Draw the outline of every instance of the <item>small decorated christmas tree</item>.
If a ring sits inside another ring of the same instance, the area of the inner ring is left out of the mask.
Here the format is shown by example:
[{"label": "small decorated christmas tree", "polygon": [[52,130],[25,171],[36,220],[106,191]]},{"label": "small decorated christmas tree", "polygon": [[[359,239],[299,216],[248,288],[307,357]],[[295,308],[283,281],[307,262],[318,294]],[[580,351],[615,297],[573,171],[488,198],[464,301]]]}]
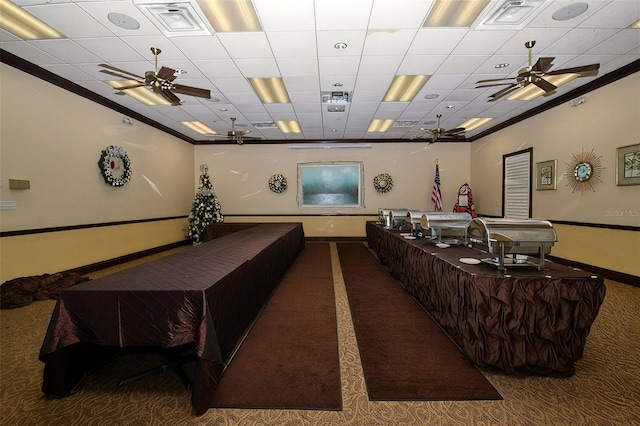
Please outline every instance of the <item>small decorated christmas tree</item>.
[{"label": "small decorated christmas tree", "polygon": [[189,217],[189,232],[188,236],[192,239],[194,245],[201,243],[204,237],[206,226],[215,222],[223,222],[224,219],[221,213],[221,206],[213,190],[213,187],[207,173],[208,169],[208,165],[200,165],[201,172],[199,184]]}]

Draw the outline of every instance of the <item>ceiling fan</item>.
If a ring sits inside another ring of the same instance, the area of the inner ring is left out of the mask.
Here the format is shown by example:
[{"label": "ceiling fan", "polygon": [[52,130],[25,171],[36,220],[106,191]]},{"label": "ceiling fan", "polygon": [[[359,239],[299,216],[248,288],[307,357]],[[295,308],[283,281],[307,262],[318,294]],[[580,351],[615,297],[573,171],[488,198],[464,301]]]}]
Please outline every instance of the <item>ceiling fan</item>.
[{"label": "ceiling fan", "polygon": [[118,88],[121,91],[135,88],[148,86],[155,92],[161,95],[174,106],[180,105],[181,101],[175,93],[204,98],[210,98],[210,90],[177,84],[173,82],[179,75],[186,72],[179,69],[178,70],[163,66],[158,71],[158,56],[161,52],[160,48],[150,47],[155,59],[155,71],[146,71],[144,77],[116,67],[106,64],[99,64],[100,67],[107,68],[99,71],[107,74],[129,80],[133,77],[137,80],[135,84]]},{"label": "ceiling fan", "polygon": [[244,140],[249,139],[254,140],[258,140],[262,138],[256,137],[251,137],[245,136],[251,132],[251,130],[236,130],[235,126],[236,117],[231,117],[232,126],[230,130],[228,130],[226,135],[213,135],[213,137],[223,138],[237,142],[240,145],[242,145]]},{"label": "ceiling fan", "polygon": [[421,128],[419,133],[411,137],[411,139],[424,138],[426,134],[431,134],[431,143],[442,137],[451,137],[459,139],[464,137],[465,129],[461,127],[448,130],[440,127],[440,120],[443,115],[439,114],[437,116],[437,127],[434,129],[425,129]]},{"label": "ceiling fan", "polygon": [[[531,84],[533,84],[545,92],[542,96],[548,96],[554,94],[557,87],[554,82],[558,82],[555,76],[568,75],[574,74],[578,77],[584,77],[597,76],[600,64],[592,64],[588,65],[549,71],[553,65],[552,62],[556,57],[540,57],[535,64],[532,65],[532,49],[537,41],[533,40],[525,43],[525,46],[528,50],[528,67],[520,69],[516,77],[480,80],[475,84],[481,84],[475,88],[484,88],[505,85],[509,86],[489,96],[489,102],[497,100]],[[507,81],[516,79],[514,83]]]}]

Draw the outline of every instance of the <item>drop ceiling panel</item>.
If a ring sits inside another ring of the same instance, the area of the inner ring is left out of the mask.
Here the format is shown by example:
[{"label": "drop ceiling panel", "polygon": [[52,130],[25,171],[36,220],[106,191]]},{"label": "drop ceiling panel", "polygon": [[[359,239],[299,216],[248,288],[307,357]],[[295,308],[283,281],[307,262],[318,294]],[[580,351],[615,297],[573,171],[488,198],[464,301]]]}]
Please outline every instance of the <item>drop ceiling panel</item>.
[{"label": "drop ceiling panel", "polygon": [[92,37],[105,36],[111,36],[115,35],[87,13],[75,3],[66,3],[64,4],[47,4],[38,6],[34,6],[25,8],[29,13],[46,22],[51,26],[70,38]]},{"label": "drop ceiling panel", "polygon": [[265,31],[300,31],[314,29],[315,25],[314,8],[314,0],[253,0],[254,4],[262,26]]},{"label": "drop ceiling panel", "polygon": [[[508,119],[596,79],[592,77],[577,79],[558,89],[554,95],[529,101],[486,100],[500,88],[475,88],[480,79],[515,77],[519,69],[528,65],[526,41],[535,40],[532,61],[544,56],[555,57],[551,70],[600,62],[600,77],[640,59],[640,32],[627,26],[640,18],[640,3],[636,0],[586,0],[589,7],[582,15],[563,21],[554,21],[552,15],[563,7],[577,4],[576,0],[550,1],[545,9],[521,30],[495,30],[460,28],[422,28],[422,22],[435,0],[252,0],[264,31],[167,37],[129,0],[113,1],[15,0],[70,37],[62,40],[24,41],[0,29],[0,48],[34,64],[190,137],[204,139],[183,127],[176,119],[186,117],[216,120],[220,131],[228,131],[232,115],[243,122],[298,118],[305,133],[285,136],[278,130],[253,133],[268,138],[367,137],[382,139],[400,136],[404,130],[394,129],[386,133],[365,133],[372,117],[382,114],[405,120],[432,121],[439,112],[456,127],[463,118],[479,114],[495,118],[486,128],[499,125]],[[98,63],[106,63],[140,75],[156,69],[151,47],[162,48],[157,65],[184,69],[187,73],[179,76],[178,83],[211,89],[212,100],[182,95],[182,106],[149,107],[128,96],[119,96],[104,81],[118,78],[101,73]],[[430,79],[412,101],[401,106],[380,103],[394,75],[429,74]],[[266,106],[260,103],[246,78],[282,76],[291,99],[291,104]],[[343,113],[328,113],[320,95],[321,91],[350,91],[353,97]],[[138,30],[122,29],[107,19],[110,12],[122,13],[141,23]],[[339,42],[347,43],[346,49],[338,50],[333,46]],[[500,63],[510,63],[506,68],[493,68]],[[442,110],[449,104],[456,104],[453,110]],[[495,0],[490,8],[505,1]],[[189,1],[199,10],[194,0]]]}]

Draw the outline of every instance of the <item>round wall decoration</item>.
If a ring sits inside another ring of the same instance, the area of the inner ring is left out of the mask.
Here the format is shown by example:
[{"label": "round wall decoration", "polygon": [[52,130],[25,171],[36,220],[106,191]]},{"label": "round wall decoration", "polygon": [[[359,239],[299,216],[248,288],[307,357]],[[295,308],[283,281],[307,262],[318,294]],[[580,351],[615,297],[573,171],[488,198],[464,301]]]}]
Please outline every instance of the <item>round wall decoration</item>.
[{"label": "round wall decoration", "polygon": [[574,154],[571,162],[567,164],[567,185],[571,187],[573,193],[577,190],[582,193],[586,190],[596,191],[594,187],[598,182],[602,182],[600,178],[601,172],[603,168],[601,164],[601,160],[602,156],[596,156],[593,151],[585,153],[584,150],[579,154]]},{"label": "round wall decoration", "polygon": [[390,175],[386,173],[382,173],[374,177],[373,181],[375,189],[379,192],[384,193],[388,192],[392,189],[393,185],[393,181]]},{"label": "round wall decoration", "polygon": [[131,166],[131,162],[128,156],[122,147],[111,145],[102,151],[98,164],[102,175],[106,183],[112,186],[122,186],[130,180],[132,175]]},{"label": "round wall decoration", "polygon": [[268,184],[269,184],[269,186],[270,190],[276,193],[281,193],[286,190],[287,186],[287,182],[285,177],[281,174],[275,174],[270,177]]}]

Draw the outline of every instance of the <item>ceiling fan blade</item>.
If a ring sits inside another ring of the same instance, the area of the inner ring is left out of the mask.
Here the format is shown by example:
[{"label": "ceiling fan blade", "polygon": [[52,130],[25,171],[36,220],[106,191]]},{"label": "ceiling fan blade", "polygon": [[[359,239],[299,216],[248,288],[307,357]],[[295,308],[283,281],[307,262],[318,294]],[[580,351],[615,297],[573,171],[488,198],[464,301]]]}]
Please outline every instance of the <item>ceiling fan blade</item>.
[{"label": "ceiling fan blade", "polygon": [[476,88],[484,88],[495,87],[499,86],[510,85],[514,83],[496,83],[494,84],[490,84],[486,85],[476,86]]},{"label": "ceiling fan blade", "polygon": [[187,95],[205,98],[211,98],[210,90],[177,84],[173,84],[174,92]]},{"label": "ceiling fan blade", "polygon": [[519,84],[513,84],[511,86],[501,90],[489,96],[489,102],[491,102],[499,99],[523,87]]},{"label": "ceiling fan blade", "polygon": [[[131,77],[123,77],[129,79],[132,77],[134,77],[138,79],[144,79],[144,77],[116,67],[106,64],[99,64],[100,67],[106,68],[110,70],[130,76]],[[107,71],[103,70],[100,71],[103,72],[108,73]]]},{"label": "ceiling fan blade", "polygon": [[532,83],[534,84],[541,89],[545,91],[545,93],[553,92],[558,87],[543,78],[538,78]]},{"label": "ceiling fan blade", "polygon": [[163,66],[164,67],[161,67],[157,74],[158,78],[163,80],[172,81],[176,78],[175,71],[174,69]]},{"label": "ceiling fan blade", "polygon": [[[112,71],[106,70],[100,70],[100,72],[110,75],[127,80],[131,80],[133,79],[132,76],[121,74]],[[142,80],[144,79],[142,78],[141,78]]]},{"label": "ceiling fan blade", "polygon": [[[495,82],[501,81],[512,80],[515,78],[513,77],[509,77],[505,78],[491,79],[480,80],[476,82],[476,84],[480,84],[484,83]],[[504,83],[507,84],[509,83]]]},{"label": "ceiling fan blade", "polygon": [[168,101],[173,105],[175,106],[180,105],[181,101],[178,97],[169,90],[164,89],[166,90],[159,90],[159,93]]},{"label": "ceiling fan blade", "polygon": [[455,128],[453,129],[447,130],[443,133],[446,135],[452,136],[454,135],[458,135],[465,132],[465,128]]},{"label": "ceiling fan blade", "polygon": [[561,69],[546,73],[546,75],[552,75],[567,74],[571,73],[578,74],[582,77],[596,76],[599,70],[600,64],[592,64],[588,65],[569,68]]},{"label": "ceiling fan blade", "polygon": [[118,87],[117,86],[117,90],[123,91],[125,90],[132,89],[140,87],[145,87],[146,85],[145,83],[141,82],[137,83],[139,84],[134,84],[126,86]]},{"label": "ceiling fan blade", "polygon": [[545,73],[551,68],[552,64],[552,61],[556,58],[554,57],[542,57],[538,59],[538,60],[532,68],[532,71],[540,72],[541,73]]}]

